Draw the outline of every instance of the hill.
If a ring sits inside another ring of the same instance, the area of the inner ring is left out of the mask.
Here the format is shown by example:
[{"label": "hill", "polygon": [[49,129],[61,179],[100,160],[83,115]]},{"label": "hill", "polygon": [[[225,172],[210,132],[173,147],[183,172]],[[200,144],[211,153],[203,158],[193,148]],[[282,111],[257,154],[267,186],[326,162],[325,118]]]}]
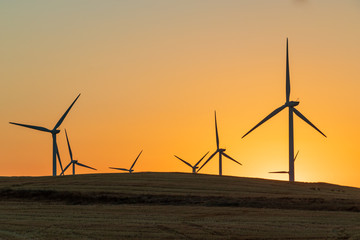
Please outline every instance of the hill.
[{"label": "hill", "polygon": [[323,183],[293,183],[261,179],[181,173],[144,173],[122,174],[100,174],[52,177],[0,177],[1,220],[0,239],[13,239],[31,238],[40,239],[102,239],[106,238],[155,239],[272,239],[322,239],[326,238],[343,239],[360,239],[360,189]]}]

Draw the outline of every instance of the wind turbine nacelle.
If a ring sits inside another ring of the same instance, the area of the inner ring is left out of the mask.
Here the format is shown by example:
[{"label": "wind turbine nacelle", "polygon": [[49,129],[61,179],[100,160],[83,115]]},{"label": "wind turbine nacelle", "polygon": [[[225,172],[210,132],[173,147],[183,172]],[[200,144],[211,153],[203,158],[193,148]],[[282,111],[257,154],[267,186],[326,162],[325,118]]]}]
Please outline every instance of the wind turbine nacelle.
[{"label": "wind turbine nacelle", "polygon": [[57,129],[55,130],[50,131],[54,134],[56,134],[60,133],[60,130]]},{"label": "wind turbine nacelle", "polygon": [[129,170],[129,173],[131,173],[135,170]]},{"label": "wind turbine nacelle", "polygon": [[217,151],[222,152],[226,151],[226,149],[223,149],[221,148]]},{"label": "wind turbine nacelle", "polygon": [[300,104],[299,103],[298,101],[291,101],[287,103],[287,106],[290,107],[294,107]]}]

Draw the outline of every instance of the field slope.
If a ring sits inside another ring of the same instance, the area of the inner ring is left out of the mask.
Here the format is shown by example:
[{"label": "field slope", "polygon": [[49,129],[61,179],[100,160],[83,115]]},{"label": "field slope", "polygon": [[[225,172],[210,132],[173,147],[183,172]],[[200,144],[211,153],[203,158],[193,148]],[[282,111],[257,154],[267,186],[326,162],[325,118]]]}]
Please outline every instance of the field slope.
[{"label": "field slope", "polygon": [[360,239],[360,189],[323,183],[293,183],[261,179],[178,173],[136,173],[132,174],[100,174],[52,177],[0,177],[0,239],[171,239]]}]

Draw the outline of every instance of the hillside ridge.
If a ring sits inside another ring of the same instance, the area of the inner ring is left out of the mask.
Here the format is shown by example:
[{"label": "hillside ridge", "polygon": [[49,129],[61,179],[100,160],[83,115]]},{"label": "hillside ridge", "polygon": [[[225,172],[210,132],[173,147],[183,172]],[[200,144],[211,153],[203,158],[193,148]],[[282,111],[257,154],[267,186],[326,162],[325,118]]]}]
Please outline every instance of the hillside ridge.
[{"label": "hillside ridge", "polygon": [[284,181],[227,176],[221,176],[200,174],[152,172],[142,172],[131,174],[121,173],[95,174],[55,177],[0,177],[0,200],[33,201],[49,203],[82,204],[131,204],[154,205],[167,205],[235,207],[310,210],[343,211],[360,212],[360,189],[325,183],[305,183],[299,182],[291,183]]}]

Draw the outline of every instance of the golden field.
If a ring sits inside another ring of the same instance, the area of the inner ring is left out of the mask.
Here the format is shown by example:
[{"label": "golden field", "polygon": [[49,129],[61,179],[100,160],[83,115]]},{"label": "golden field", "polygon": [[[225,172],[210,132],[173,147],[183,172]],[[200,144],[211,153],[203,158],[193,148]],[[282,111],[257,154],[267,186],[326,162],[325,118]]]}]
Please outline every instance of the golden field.
[{"label": "golden field", "polygon": [[360,239],[360,189],[323,183],[292,183],[271,180],[183,173],[143,173],[98,174],[54,177],[0,177],[0,239]]}]

